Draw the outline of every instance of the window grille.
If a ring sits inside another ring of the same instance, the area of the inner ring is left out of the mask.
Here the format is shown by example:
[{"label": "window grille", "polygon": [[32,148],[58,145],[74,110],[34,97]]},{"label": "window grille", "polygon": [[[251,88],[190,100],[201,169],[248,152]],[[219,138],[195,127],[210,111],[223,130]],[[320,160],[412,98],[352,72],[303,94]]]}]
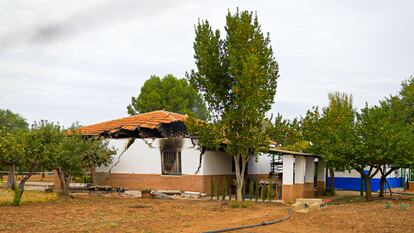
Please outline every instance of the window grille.
[{"label": "window grille", "polygon": [[165,150],[167,151],[162,151],[162,175],[180,175],[182,174],[181,167],[181,151]]}]

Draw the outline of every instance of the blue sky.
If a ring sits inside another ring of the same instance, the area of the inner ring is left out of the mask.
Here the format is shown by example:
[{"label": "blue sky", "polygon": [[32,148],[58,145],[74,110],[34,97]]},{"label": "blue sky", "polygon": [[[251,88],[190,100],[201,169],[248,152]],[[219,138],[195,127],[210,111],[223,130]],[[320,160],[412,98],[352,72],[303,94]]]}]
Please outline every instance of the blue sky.
[{"label": "blue sky", "polygon": [[410,1],[225,1],[89,1],[60,1],[53,0],[25,1],[4,0],[0,2],[0,108],[7,108],[22,115],[30,122],[41,119],[57,121],[66,126],[76,121],[84,125],[126,116],[126,107],[130,102],[131,96],[137,96],[143,83],[153,74],[161,76],[170,73],[178,77],[184,77],[185,72],[194,68],[193,50],[194,26],[198,19],[208,19],[214,27],[223,30],[227,11],[235,11],[237,7],[242,10],[256,11],[264,32],[269,32],[276,59],[279,63],[280,75],[276,97],[271,113],[279,112],[287,118],[292,118],[303,114],[314,105],[323,106],[327,104],[327,93],[331,91],[341,91],[353,94],[356,107],[361,108],[365,103],[374,104],[380,99],[399,90],[401,82],[414,73],[414,20],[412,16],[414,2]]}]

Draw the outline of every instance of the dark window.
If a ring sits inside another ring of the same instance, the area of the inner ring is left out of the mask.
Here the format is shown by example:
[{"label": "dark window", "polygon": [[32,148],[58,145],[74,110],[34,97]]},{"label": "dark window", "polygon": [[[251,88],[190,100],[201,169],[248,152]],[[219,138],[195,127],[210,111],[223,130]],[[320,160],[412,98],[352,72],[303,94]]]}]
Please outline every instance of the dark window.
[{"label": "dark window", "polygon": [[180,175],[182,174],[181,167],[181,151],[167,150],[166,151],[162,151],[161,161],[162,165],[162,175]]}]

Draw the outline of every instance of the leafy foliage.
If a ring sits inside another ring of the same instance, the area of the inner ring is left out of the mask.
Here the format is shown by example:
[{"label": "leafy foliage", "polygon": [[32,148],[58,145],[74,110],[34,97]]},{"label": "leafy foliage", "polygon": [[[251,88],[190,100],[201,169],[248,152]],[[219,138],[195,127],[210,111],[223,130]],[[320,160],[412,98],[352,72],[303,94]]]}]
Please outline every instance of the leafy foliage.
[{"label": "leafy foliage", "polygon": [[303,134],[303,130],[301,125],[301,121],[295,118],[291,121],[286,119],[283,119],[282,115],[278,114],[275,119],[274,124],[269,127],[270,138],[274,141],[283,149],[293,151],[306,151],[309,149],[310,145],[309,141],[305,140]]},{"label": "leafy foliage", "polygon": [[355,111],[352,102],[352,96],[338,92],[328,93],[329,101],[329,105],[322,109],[322,113],[319,113],[317,108],[314,108],[313,111],[309,111],[304,119],[305,134],[312,143],[312,147],[308,148],[313,153],[322,155],[326,163],[328,168],[334,168],[343,170],[350,168],[348,159],[349,155],[355,154],[355,145],[356,141],[355,128]]},{"label": "leafy foliage", "polygon": [[28,128],[28,124],[26,120],[18,114],[14,113],[11,111],[7,109],[6,110],[0,109],[0,128],[4,128],[10,131],[16,131],[20,129],[26,129]]},{"label": "leafy foliage", "polygon": [[7,166],[10,166],[10,161],[14,160],[13,158],[19,153],[18,149],[19,148],[14,147],[14,141],[18,140],[17,136],[12,134],[18,131],[28,130],[28,125],[25,119],[18,114],[14,113],[6,108],[6,110],[0,109],[0,170],[4,170],[8,169]]},{"label": "leafy foliage", "polygon": [[172,75],[167,75],[163,78],[154,75],[145,82],[138,97],[132,97],[131,103],[127,108],[130,115],[158,110],[164,110],[184,114],[194,113],[197,118],[204,120],[208,119],[208,112],[204,101],[201,95],[184,79],[178,79]]},{"label": "leafy foliage", "polygon": [[87,170],[89,171],[97,166],[108,166],[112,161],[112,156],[116,153],[115,149],[108,147],[108,142],[101,139],[93,138],[86,138],[76,133],[76,127],[72,127],[70,130],[71,134],[66,136],[65,131],[61,131],[56,137],[55,143],[49,144],[48,149],[49,160],[43,166],[48,170],[57,170],[61,183],[61,189],[63,194],[68,194],[69,183],[74,176],[83,176]]},{"label": "leafy foliage", "polygon": [[[188,124],[190,131],[197,135],[200,144],[206,148],[215,148],[220,147],[233,157],[236,163],[242,166],[236,166],[237,188],[237,199],[241,200],[244,179],[243,175],[249,156],[255,156],[268,146],[269,134],[266,125],[265,113],[270,109],[274,100],[278,75],[278,65],[273,55],[269,37],[263,35],[257,17],[250,12],[237,10],[235,14],[228,13],[226,19],[226,38],[222,40],[219,30],[213,30],[207,20],[200,21],[196,27],[196,35],[194,46],[197,70],[193,70],[187,76],[192,84],[201,92],[208,104],[212,116],[210,124],[197,123],[193,120]],[[191,127],[191,123],[196,124]]]}]

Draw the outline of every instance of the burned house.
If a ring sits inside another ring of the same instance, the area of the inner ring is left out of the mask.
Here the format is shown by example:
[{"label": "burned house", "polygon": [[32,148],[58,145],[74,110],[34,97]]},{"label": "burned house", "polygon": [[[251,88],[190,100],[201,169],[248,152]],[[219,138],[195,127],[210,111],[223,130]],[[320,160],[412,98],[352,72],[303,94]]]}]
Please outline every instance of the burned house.
[{"label": "burned house", "polygon": [[[220,151],[206,151],[200,159],[201,149],[197,144],[197,140],[189,136],[184,123],[187,116],[165,111],[154,111],[82,127],[79,129],[82,135],[94,137],[104,137],[109,141],[109,145],[117,148],[117,153],[113,158],[113,163],[108,167],[96,167],[96,184],[133,189],[178,190],[211,193],[212,180],[220,181],[224,178],[235,179],[233,158]],[[270,147],[269,153],[249,160],[247,175],[253,180],[263,180],[268,178],[270,173],[273,177],[279,177],[280,188],[281,192],[279,196],[288,201],[297,197],[312,196],[316,185],[314,181],[315,175],[315,156],[302,153],[282,151]],[[326,176],[321,176],[317,179],[324,179]]]}]

